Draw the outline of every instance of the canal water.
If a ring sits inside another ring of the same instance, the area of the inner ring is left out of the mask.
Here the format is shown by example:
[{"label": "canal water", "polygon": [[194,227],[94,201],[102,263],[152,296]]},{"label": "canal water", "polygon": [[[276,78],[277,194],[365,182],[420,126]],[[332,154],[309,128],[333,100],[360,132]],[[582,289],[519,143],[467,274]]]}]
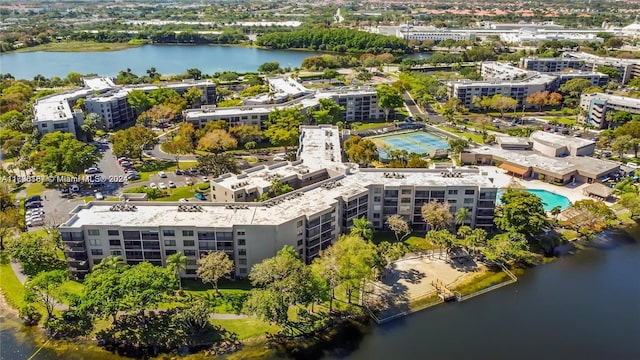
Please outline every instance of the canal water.
[{"label": "canal water", "polygon": [[146,45],[139,47],[118,51],[98,52],[36,52],[14,53],[0,55],[0,73],[11,73],[15,78],[32,80],[38,74],[48,77],[57,76],[63,78],[70,72],[85,74],[93,73],[105,76],[115,76],[120,71],[129,68],[138,75],[145,75],[148,68],[155,67],[160,74],[179,74],[190,68],[198,68],[204,73],[210,74],[220,71],[236,71],[241,72],[256,71],[259,66],[265,62],[278,61],[281,67],[299,67],[304,58],[319,54],[314,52],[283,50],[270,50],[233,46],[183,45]]},{"label": "canal water", "polygon": [[[324,356],[329,359],[471,359],[640,359],[640,245],[605,233],[605,240],[613,239],[614,245],[601,249],[590,249],[529,270],[516,283],[464,302],[441,305],[371,329],[353,349],[340,349]],[[20,329],[13,317],[1,316],[0,321],[0,358],[14,360],[26,359],[36,351],[38,335],[30,330]],[[121,359],[94,346],[58,346],[41,351],[33,360],[74,359]]]}]

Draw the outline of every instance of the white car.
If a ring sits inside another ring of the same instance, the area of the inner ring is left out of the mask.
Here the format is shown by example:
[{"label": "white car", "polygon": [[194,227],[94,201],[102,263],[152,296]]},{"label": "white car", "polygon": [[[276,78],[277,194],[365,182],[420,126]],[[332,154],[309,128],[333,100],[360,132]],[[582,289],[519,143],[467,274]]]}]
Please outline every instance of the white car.
[{"label": "white car", "polygon": [[176,184],[172,181],[168,181],[168,187],[171,188],[176,188]]},{"label": "white car", "polygon": [[167,174],[163,171],[160,171],[158,174],[160,178],[167,178]]},{"label": "white car", "polygon": [[185,184],[188,185],[193,185],[193,181],[189,178],[185,178]]},{"label": "white car", "polygon": [[42,219],[36,219],[32,220],[29,220],[26,222],[26,226],[29,227],[36,226],[40,226],[44,225],[44,220]]},{"label": "white car", "polygon": [[97,200],[104,200],[104,195],[100,192],[96,192],[94,195]]},{"label": "white car", "polygon": [[168,188],[166,184],[162,182],[158,184],[159,189],[166,189]]},{"label": "white car", "polygon": [[189,200],[185,198],[180,198],[182,199],[177,200],[182,203],[189,202]]},{"label": "white car", "polygon": [[150,183],[149,186],[150,188],[154,189],[158,189],[158,185],[154,183]]},{"label": "white car", "polygon": [[202,181],[206,183],[206,182],[210,182],[209,181],[208,177],[204,176],[203,178],[202,176]]},{"label": "white car", "polygon": [[275,161],[283,161],[287,160],[285,158],[280,156],[277,156],[272,159]]},{"label": "white car", "polygon": [[35,215],[42,215],[46,212],[40,208],[36,208],[38,209],[30,209],[26,210],[26,216]]},{"label": "white car", "polygon": [[31,222],[44,221],[44,219],[42,215],[36,215],[34,216],[30,216],[25,218],[25,219],[27,222]]}]

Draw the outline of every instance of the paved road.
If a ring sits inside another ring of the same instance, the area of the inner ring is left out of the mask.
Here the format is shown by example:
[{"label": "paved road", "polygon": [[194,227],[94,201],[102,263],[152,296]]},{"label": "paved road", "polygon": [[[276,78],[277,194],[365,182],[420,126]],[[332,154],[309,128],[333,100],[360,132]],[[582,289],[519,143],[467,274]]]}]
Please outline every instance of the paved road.
[{"label": "paved road", "polygon": [[427,105],[427,108],[423,110],[420,106],[418,106],[408,92],[404,91],[402,95],[405,105],[411,116],[415,117],[420,116],[428,118],[430,122],[441,123],[445,122],[445,118],[437,113],[431,106],[432,105]]}]

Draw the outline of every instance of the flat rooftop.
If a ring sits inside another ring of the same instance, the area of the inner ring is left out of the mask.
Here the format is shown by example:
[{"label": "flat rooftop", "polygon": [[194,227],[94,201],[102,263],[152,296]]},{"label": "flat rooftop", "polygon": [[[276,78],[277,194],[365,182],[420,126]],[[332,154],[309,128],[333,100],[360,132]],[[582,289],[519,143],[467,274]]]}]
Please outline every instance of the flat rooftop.
[{"label": "flat rooftop", "polygon": [[505,150],[498,147],[486,146],[469,150],[470,152],[479,154],[496,156],[503,160],[516,165],[524,167],[531,167],[539,169],[549,171],[555,174],[565,174],[577,170],[576,166],[565,159],[567,158],[554,158],[541,155],[533,151],[521,151]]},{"label": "flat rooftop", "polygon": [[106,90],[112,88],[116,86],[113,82],[111,78],[105,77],[89,77],[87,78],[83,78],[84,85],[89,88],[96,91],[101,91]]},{"label": "flat rooftop", "polygon": [[510,145],[527,146],[531,145],[529,139],[525,137],[505,136],[496,136],[496,140],[498,144],[503,145]]},{"label": "flat rooftop", "polygon": [[578,137],[569,137],[561,135],[543,131],[534,131],[530,136],[531,141],[538,141],[548,146],[556,147],[556,148],[564,146],[574,148],[579,148],[595,144],[594,141]]},{"label": "flat rooftop", "polygon": [[519,80],[505,80],[483,81],[461,80],[449,82],[455,86],[474,87],[488,87],[511,86],[516,86],[536,84],[543,85],[553,82],[556,78],[555,76],[543,74],[537,74],[532,76],[525,79]]},{"label": "flat rooftop", "polygon": [[301,126],[300,131],[300,144],[298,152],[298,157],[305,164],[310,164],[314,167],[324,167],[331,166],[335,163],[342,163],[341,142],[340,130],[334,126],[324,126]]},{"label": "flat rooftop", "polygon": [[625,106],[631,107],[640,108],[640,99],[636,98],[615,95],[602,93],[594,93],[590,94],[586,94],[582,96],[587,97],[594,99],[606,100],[608,103]]},{"label": "flat rooftop", "polygon": [[309,90],[301,84],[291,78],[285,77],[276,77],[274,78],[268,78],[266,79],[268,83],[272,89],[276,97],[289,96],[298,96],[309,92]]},{"label": "flat rooftop", "polygon": [[292,106],[301,105],[303,109],[318,105],[318,98],[313,95],[305,96],[286,103],[276,104],[264,104],[246,105],[235,107],[224,107],[220,108],[211,106],[205,106],[198,109],[191,109],[184,112],[186,120],[205,119],[216,116],[219,117],[225,117],[247,115],[264,115],[276,109],[287,108]]}]

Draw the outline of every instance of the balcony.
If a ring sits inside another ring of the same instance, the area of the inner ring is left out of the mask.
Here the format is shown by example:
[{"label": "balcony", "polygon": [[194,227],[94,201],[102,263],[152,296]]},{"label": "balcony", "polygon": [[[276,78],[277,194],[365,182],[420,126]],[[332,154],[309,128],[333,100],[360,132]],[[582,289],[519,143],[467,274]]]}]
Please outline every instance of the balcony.
[{"label": "balcony", "polygon": [[83,244],[83,246],[65,246],[63,250],[66,254],[67,252],[74,253],[86,253],[86,249]]}]

